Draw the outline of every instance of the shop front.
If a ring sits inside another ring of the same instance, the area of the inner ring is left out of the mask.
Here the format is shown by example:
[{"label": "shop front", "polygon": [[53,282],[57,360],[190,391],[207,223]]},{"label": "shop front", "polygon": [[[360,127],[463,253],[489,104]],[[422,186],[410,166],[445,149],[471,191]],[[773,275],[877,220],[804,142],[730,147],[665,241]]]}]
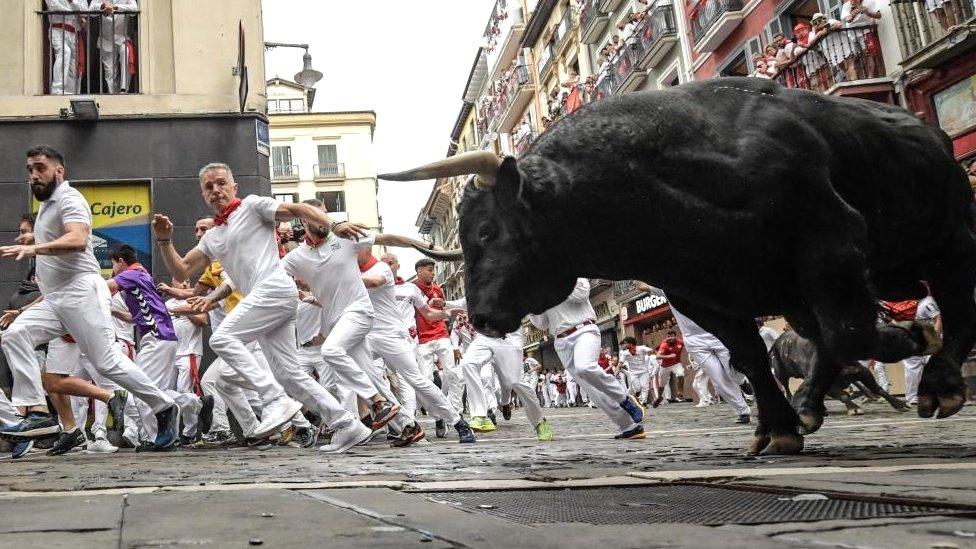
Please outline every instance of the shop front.
[{"label": "shop front", "polygon": [[633,300],[621,305],[620,312],[620,318],[625,330],[625,335],[635,337],[644,345],[655,347],[666,337],[666,332],[670,329],[676,329],[676,324],[667,299],[662,290],[652,288],[652,292],[639,295]]}]

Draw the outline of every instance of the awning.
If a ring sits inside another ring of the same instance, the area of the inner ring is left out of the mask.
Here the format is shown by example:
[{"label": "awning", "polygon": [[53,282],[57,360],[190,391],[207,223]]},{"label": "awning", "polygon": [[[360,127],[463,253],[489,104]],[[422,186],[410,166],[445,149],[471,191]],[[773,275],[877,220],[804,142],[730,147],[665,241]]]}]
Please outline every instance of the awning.
[{"label": "awning", "polygon": [[664,315],[671,315],[671,310],[668,304],[662,306],[644,313],[635,317],[631,317],[624,321],[624,325],[629,325],[640,322],[651,320]]}]

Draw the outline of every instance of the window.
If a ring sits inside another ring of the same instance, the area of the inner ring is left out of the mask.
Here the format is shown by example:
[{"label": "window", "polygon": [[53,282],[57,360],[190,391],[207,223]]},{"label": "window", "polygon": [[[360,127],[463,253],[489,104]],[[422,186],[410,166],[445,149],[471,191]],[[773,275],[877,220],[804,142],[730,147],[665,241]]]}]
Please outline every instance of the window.
[{"label": "window", "polygon": [[297,167],[292,164],[291,146],[272,146],[272,179],[290,178],[298,176],[298,172]]},{"label": "window", "polygon": [[327,144],[325,145],[318,145],[317,149],[318,159],[318,164],[316,170],[316,176],[325,178],[343,176],[343,166],[337,162],[337,148],[335,144]]},{"label": "window", "polygon": [[752,73],[749,68],[749,60],[747,59],[744,47],[736,53],[730,56],[729,60],[718,70],[718,74],[723,77],[736,76],[748,76]]},{"label": "window", "polygon": [[276,193],[272,195],[274,199],[284,203],[298,203],[298,193]]},{"label": "window", "polygon": [[[42,87],[45,94],[56,95],[78,95],[140,93],[140,58],[135,54],[139,49],[139,10],[121,8],[113,15],[104,16],[94,11],[82,16],[68,7],[68,2],[45,3],[47,11],[39,12],[43,42],[39,54],[43,61]],[[116,45],[109,55],[102,56],[99,49],[101,43]],[[79,55],[79,49],[85,44],[85,49],[81,50],[87,57]],[[42,2],[32,2],[40,7]]]},{"label": "window", "polygon": [[268,101],[268,109],[269,113],[299,113],[306,112],[305,103],[305,99],[273,99]]},{"label": "window", "polygon": [[346,210],[346,205],[344,191],[339,190],[335,191],[324,191],[316,192],[316,199],[322,201],[331,218],[336,221],[344,221],[349,219]]}]

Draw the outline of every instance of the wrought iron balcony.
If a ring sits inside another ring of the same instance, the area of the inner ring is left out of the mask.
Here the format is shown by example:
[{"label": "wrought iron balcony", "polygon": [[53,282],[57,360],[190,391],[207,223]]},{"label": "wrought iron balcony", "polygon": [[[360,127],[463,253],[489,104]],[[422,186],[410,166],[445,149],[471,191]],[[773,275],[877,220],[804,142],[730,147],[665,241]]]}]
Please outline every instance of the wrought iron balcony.
[{"label": "wrought iron balcony", "polygon": [[561,52],[570,41],[578,24],[574,10],[568,6],[565,10],[557,31],[558,36],[555,40],[557,52]]},{"label": "wrought iron balcony", "polygon": [[544,48],[541,53],[537,63],[537,66],[539,77],[544,79],[547,75],[549,70],[552,66],[555,55],[555,50],[554,43],[550,41]]},{"label": "wrought iron balcony", "polygon": [[56,95],[99,95],[133,93],[139,93],[138,24],[139,11],[117,10],[109,16],[100,11],[49,11],[36,12],[40,15],[43,32],[43,89],[45,94]]},{"label": "wrought iron balcony", "polygon": [[945,2],[936,2],[940,7],[931,11],[924,2],[907,0],[892,0],[891,6],[895,19],[895,24],[904,60],[901,64],[907,68],[930,68],[940,63],[944,59],[938,59],[938,45],[954,41],[954,39],[944,40],[952,35],[959,35],[961,39],[974,34],[971,29],[976,20],[976,0],[956,0]]},{"label": "wrought iron balcony", "polygon": [[299,169],[298,165],[272,165],[272,180],[274,181],[299,180]]},{"label": "wrought iron balcony", "polygon": [[581,42],[591,44],[596,43],[608,26],[610,17],[605,13],[600,10],[601,0],[585,0],[581,8],[580,18],[581,36]]},{"label": "wrought iron balcony", "polygon": [[774,78],[781,84],[787,87],[812,90],[824,93],[832,93],[840,86],[844,86],[867,80],[881,78],[887,76],[876,25],[835,29],[820,37],[787,65],[779,68]]},{"label": "wrought iron balcony", "polygon": [[345,179],[344,163],[327,163],[325,164],[315,164],[313,167],[315,180]]},{"label": "wrought iron balcony", "polygon": [[515,140],[514,149],[516,156],[520,156],[528,149],[531,144],[538,136],[537,132],[533,131],[529,131]]},{"label": "wrought iron balcony", "polygon": [[497,128],[498,132],[507,133],[512,129],[533,97],[532,85],[528,67],[524,65],[518,65],[515,69],[506,85],[500,98],[498,98],[499,106],[498,110],[500,118]]},{"label": "wrought iron balcony", "polygon": [[719,46],[742,20],[743,0],[702,0],[690,11],[691,28],[696,50],[701,51],[712,51]]},{"label": "wrought iron balcony", "polygon": [[639,42],[642,52],[637,64],[640,69],[647,69],[655,67],[669,50],[671,46],[677,43],[678,39],[673,6],[669,4],[656,7],[648,13],[635,32],[636,38]]}]

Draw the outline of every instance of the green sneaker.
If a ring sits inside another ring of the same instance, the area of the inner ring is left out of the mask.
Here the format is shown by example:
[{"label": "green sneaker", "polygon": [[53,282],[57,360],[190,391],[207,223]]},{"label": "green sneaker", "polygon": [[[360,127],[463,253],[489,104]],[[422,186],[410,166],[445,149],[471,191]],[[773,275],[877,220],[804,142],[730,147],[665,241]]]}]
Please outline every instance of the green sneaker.
[{"label": "green sneaker", "polygon": [[554,440],[554,434],[552,429],[550,425],[544,417],[539,424],[535,428],[537,434],[537,438],[539,441],[548,442]]},{"label": "green sneaker", "polygon": [[476,417],[472,417],[469,422],[469,426],[473,431],[480,432],[490,432],[496,430],[494,423],[489,418],[481,416]]}]

